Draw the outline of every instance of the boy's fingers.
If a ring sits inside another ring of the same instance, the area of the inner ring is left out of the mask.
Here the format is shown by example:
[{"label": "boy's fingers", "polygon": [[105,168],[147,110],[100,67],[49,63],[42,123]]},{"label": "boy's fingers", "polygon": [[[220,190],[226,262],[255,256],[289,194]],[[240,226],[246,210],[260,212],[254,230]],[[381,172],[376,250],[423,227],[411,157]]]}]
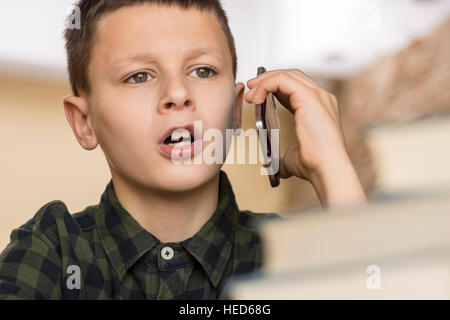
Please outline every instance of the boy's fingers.
[{"label": "boy's fingers", "polygon": [[251,89],[256,86],[259,82],[267,78],[275,75],[281,73],[287,73],[291,75],[296,78],[303,83],[313,89],[316,89],[320,87],[320,86],[305,74],[301,71],[297,69],[288,69],[286,70],[278,70],[268,71],[254,78],[247,81],[247,87]]},{"label": "boy's fingers", "polygon": [[285,153],[284,157],[281,158],[280,163],[279,174],[280,172],[280,178],[286,179],[294,175],[302,179],[305,179],[304,175],[300,172],[299,165],[300,161],[298,158],[300,155],[299,148],[301,147],[296,143],[291,145]]},{"label": "boy's fingers", "polygon": [[[274,94],[279,102],[291,112],[293,115],[300,104],[300,100],[312,100],[317,99],[317,94],[314,89],[302,83],[291,74],[279,72],[259,81],[257,86],[246,94],[246,99],[248,103],[255,104],[260,104],[264,102],[269,92]],[[290,98],[295,97],[295,100]]]}]

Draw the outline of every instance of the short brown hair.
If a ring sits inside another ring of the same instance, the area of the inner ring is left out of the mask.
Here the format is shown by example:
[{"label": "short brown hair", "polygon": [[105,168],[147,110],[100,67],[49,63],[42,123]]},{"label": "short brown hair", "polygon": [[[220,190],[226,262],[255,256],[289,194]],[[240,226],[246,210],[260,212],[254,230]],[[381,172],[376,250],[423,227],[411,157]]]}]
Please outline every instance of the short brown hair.
[{"label": "short brown hair", "polygon": [[96,29],[97,22],[106,14],[123,7],[147,3],[168,6],[177,6],[184,9],[196,9],[202,11],[209,11],[215,13],[222,28],[225,33],[228,43],[232,59],[234,79],[236,79],[237,65],[237,61],[236,50],[233,36],[229,27],[227,16],[219,0],[80,0],[75,4],[80,10],[80,15],[81,29],[71,28],[66,28],[64,34],[66,44],[68,72],[73,94],[79,97],[79,90],[82,90],[89,94],[90,90],[90,86],[88,76],[88,67],[93,45],[93,39]]}]

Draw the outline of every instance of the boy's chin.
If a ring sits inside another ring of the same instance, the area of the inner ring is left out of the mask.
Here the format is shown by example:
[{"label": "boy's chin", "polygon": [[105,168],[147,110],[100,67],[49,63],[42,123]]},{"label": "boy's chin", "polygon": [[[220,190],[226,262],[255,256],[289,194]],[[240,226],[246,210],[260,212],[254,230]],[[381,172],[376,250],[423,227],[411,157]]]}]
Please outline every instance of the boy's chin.
[{"label": "boy's chin", "polygon": [[221,166],[216,164],[212,165],[202,164],[181,164],[179,165],[163,166],[159,168],[157,173],[158,177],[158,187],[166,191],[180,192],[195,189],[207,183],[217,176],[220,170]]}]

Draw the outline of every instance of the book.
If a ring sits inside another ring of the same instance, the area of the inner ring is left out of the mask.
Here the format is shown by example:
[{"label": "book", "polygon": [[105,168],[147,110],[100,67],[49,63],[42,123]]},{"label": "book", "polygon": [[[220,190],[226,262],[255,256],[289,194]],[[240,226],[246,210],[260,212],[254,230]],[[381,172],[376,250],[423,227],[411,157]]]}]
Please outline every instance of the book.
[{"label": "book", "polygon": [[440,113],[402,121],[392,121],[388,123],[373,123],[364,129],[364,134],[369,145],[375,166],[377,191],[379,193],[416,192],[434,192],[444,188],[450,190],[450,113]]},{"label": "book", "polygon": [[[330,211],[318,210],[297,212],[289,216],[286,221],[268,221],[259,227],[263,250],[263,266],[259,272],[234,278],[227,288],[232,299],[450,299],[450,187],[450,151],[450,117],[445,115],[438,117],[429,117],[401,123],[372,126],[368,131],[368,138],[380,171],[378,183],[379,189],[370,197],[368,206],[336,209]],[[435,159],[438,155],[437,150],[444,150],[440,159]]]}]

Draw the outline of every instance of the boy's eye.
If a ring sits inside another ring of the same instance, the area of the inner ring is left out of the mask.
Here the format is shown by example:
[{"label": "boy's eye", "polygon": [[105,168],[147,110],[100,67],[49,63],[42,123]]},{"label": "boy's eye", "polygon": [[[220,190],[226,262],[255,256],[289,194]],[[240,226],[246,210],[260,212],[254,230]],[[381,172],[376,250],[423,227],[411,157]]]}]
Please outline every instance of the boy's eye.
[{"label": "boy's eye", "polygon": [[126,81],[126,82],[131,83],[143,83],[148,81],[150,76],[151,75],[147,72],[139,72],[129,77]]},{"label": "boy's eye", "polygon": [[[201,78],[209,78],[217,73],[216,72],[216,71],[208,67],[201,67],[196,69],[192,72],[194,72]],[[210,75],[212,76],[207,76]]]},{"label": "boy's eye", "polygon": [[[150,78],[151,75],[147,72],[138,72],[129,77],[126,81],[128,83],[136,84],[143,83],[147,82]],[[207,67],[201,67],[194,70],[193,73],[195,72],[199,78],[209,78],[217,74],[217,72],[211,68]]]}]

